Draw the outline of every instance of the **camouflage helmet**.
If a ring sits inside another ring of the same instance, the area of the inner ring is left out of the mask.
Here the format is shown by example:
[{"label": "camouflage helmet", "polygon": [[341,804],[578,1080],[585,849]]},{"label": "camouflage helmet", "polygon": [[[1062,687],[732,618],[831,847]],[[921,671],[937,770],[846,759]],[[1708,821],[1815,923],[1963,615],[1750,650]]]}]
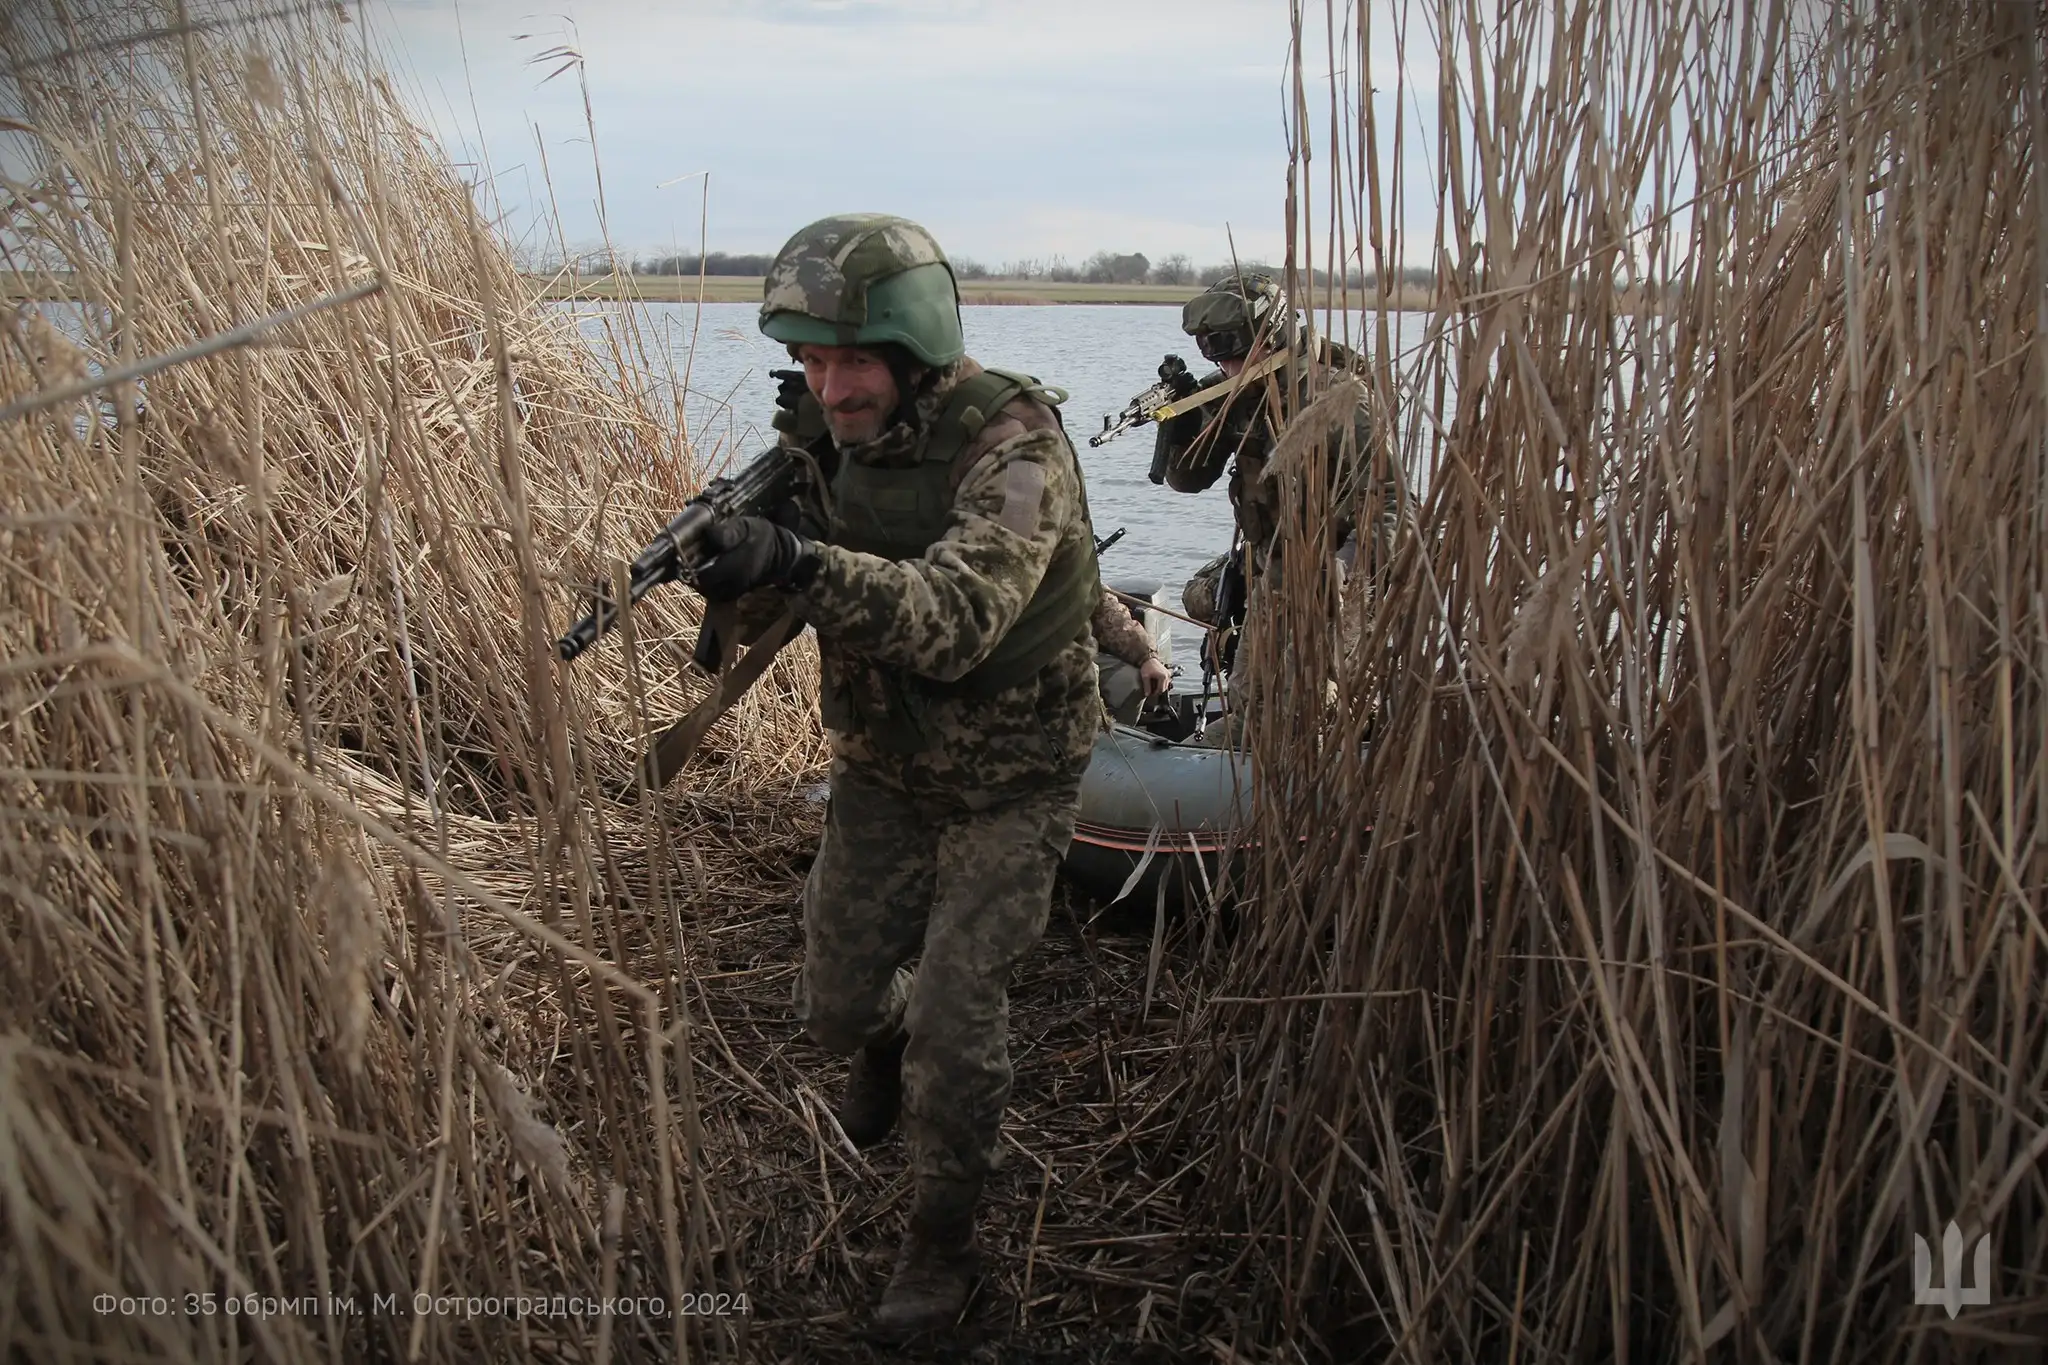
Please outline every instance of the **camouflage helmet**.
[{"label": "camouflage helmet", "polygon": [[1279,324],[1286,311],[1286,296],[1269,275],[1256,272],[1229,275],[1190,300],[1183,309],[1183,331],[1195,338],[1202,354],[1212,361],[1245,356],[1259,337]]},{"label": "camouflage helmet", "polygon": [[759,325],[764,334],[793,348],[805,344],[859,346],[900,343],[927,366],[950,364],[964,354],[957,288],[950,266],[936,241],[922,226],[900,217],[876,214],[846,214],[824,218],[797,231],[779,251],[765,278]]}]

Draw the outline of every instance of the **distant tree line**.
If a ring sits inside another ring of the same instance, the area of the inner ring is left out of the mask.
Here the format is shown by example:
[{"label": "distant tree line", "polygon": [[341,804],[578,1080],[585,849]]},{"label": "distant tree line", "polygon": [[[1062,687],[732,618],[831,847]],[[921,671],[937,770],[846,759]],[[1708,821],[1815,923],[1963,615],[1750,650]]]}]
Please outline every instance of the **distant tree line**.
[{"label": "distant tree line", "polygon": [[674,255],[635,261],[632,266],[633,273],[644,275],[705,275],[758,277],[765,275],[774,258],[773,253],[738,254],[714,251],[701,256],[694,254]]},{"label": "distant tree line", "polygon": [[[1186,254],[1176,253],[1154,262],[1141,253],[1114,253],[1100,250],[1076,266],[1060,256],[1012,260],[993,271],[968,258],[954,259],[955,274],[966,280],[1000,279],[1119,284],[1212,285],[1231,275],[1234,267],[1227,262],[1196,267]],[[1434,273],[1424,266],[1400,270],[1397,277],[1401,284],[1428,286],[1433,283]],[[1235,268],[1248,272],[1262,272],[1284,281],[1285,268],[1254,259],[1242,259]],[[1371,286],[1374,275],[1353,270],[1344,281],[1355,290]],[[1317,269],[1307,272],[1316,286],[1326,286],[1332,278],[1327,270]]]},{"label": "distant tree line", "polygon": [[[1009,260],[994,268],[970,257],[953,257],[951,263],[958,279],[970,281],[1037,280],[1061,283],[1211,285],[1230,275],[1233,266],[1226,261],[1197,267],[1186,253],[1173,253],[1155,261],[1140,252],[1122,253],[1099,250],[1077,264],[1060,255]],[[644,257],[621,262],[631,273],[647,276],[763,276],[773,261],[773,253],[735,253],[717,251]],[[602,250],[574,251],[574,272],[580,275],[609,274],[610,260]],[[535,252],[521,266],[539,273],[550,273],[564,266],[559,253]],[[1400,270],[1399,284],[1426,287],[1433,285],[1433,272],[1424,266]],[[1284,268],[1251,258],[1239,262],[1244,271],[1262,271],[1278,279],[1284,278]],[[1342,283],[1353,289],[1370,288],[1374,282],[1371,273],[1352,270]],[[1307,272],[1317,287],[1329,285],[1329,271],[1317,269]]]}]

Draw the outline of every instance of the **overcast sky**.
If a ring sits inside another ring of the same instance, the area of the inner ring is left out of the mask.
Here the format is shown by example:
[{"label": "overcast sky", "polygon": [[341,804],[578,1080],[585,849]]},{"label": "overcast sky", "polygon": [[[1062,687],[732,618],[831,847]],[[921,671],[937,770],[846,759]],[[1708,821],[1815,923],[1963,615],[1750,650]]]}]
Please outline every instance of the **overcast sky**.
[{"label": "overcast sky", "polygon": [[990,264],[1060,254],[1077,263],[1095,250],[1186,253],[1200,265],[1229,259],[1228,224],[1240,257],[1280,258],[1287,157],[1282,117],[1288,36],[1286,0],[675,0],[388,0],[371,10],[399,75],[417,85],[421,109],[457,159],[486,154],[511,234],[524,232],[547,197],[535,127],[570,244],[593,244],[599,236],[591,151],[576,73],[534,59],[566,43],[582,53],[613,241],[625,253],[696,249],[703,184],[689,174],[709,171],[708,248],[734,252],[773,251],[799,225],[833,212],[898,212],[927,224],[950,253]]}]

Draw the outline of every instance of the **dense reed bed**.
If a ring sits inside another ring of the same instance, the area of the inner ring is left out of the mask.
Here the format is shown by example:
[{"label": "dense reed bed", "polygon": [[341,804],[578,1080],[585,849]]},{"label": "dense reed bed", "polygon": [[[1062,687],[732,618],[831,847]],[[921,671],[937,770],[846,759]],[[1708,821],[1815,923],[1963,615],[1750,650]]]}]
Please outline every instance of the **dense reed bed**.
[{"label": "dense reed bed", "polygon": [[[1249,643],[1273,684],[1255,720],[1260,844],[1247,926],[1189,1057],[1181,1139],[1210,1151],[1197,1220],[1246,1235],[1234,1271],[1265,1287],[1262,1339],[1338,1360],[2033,1360],[2048,1332],[2048,929],[2048,615],[2048,371],[2041,11],[2024,5],[1469,5],[1297,8],[1290,213],[1306,246],[1294,265],[1435,263],[1460,291],[1433,315],[1430,344],[1403,357],[1369,334],[1382,447],[1414,485],[1372,592],[1298,580]],[[1992,1295],[1956,1316],[1913,1302],[1912,1236],[1928,1238],[1940,1287],[1942,1231],[1991,1237]],[[1329,493],[1303,481],[1305,512],[1285,534],[1313,554]],[[1427,164],[1435,210],[1416,212],[1415,165]],[[1358,644],[1334,658],[1345,612]]]},{"label": "dense reed bed", "polygon": [[[336,6],[272,12],[138,3],[10,9],[0,20],[0,83],[10,149],[0,224],[9,269],[65,273],[81,304],[15,312],[0,348],[0,427],[0,1204],[0,1356],[28,1359],[707,1359],[738,1352],[742,1318],[650,1313],[645,1301],[742,1288],[737,1232],[720,1218],[710,1166],[723,1121],[700,1108],[691,981],[709,907],[739,915],[787,892],[794,791],[820,759],[807,650],[794,650],[711,738],[686,797],[645,805],[627,780],[650,716],[670,718],[695,696],[672,656],[691,639],[693,596],[664,593],[570,674],[551,655],[577,585],[639,546],[724,452],[695,450],[622,319],[592,351],[563,312],[534,304],[443,153],[408,121],[367,36]],[[500,1311],[451,1300],[637,1298],[625,1314]],[[66,387],[125,365],[141,380],[66,398]],[[247,345],[210,342],[287,312]]]}]

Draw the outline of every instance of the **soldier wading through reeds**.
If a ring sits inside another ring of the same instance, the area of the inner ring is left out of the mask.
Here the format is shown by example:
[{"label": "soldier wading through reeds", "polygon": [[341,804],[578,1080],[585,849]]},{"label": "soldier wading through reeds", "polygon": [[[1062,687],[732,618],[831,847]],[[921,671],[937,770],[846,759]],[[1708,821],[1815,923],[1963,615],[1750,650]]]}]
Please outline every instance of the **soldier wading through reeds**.
[{"label": "soldier wading through reeds", "polygon": [[[1197,378],[1179,356],[1168,355],[1158,368],[1162,387],[1186,408],[1158,421],[1149,479],[1181,493],[1203,493],[1225,475],[1237,533],[1231,549],[1207,562],[1186,584],[1181,595],[1191,617],[1209,626],[1202,653],[1204,675],[1229,679],[1228,717],[1205,733],[1207,742],[1240,745],[1256,675],[1238,644],[1254,599],[1263,601],[1279,591],[1282,576],[1281,527],[1283,487],[1318,488],[1334,561],[1325,565],[1341,587],[1358,558],[1360,522],[1379,542],[1367,563],[1384,566],[1391,546],[1397,493],[1391,471],[1382,477],[1371,506],[1359,506],[1374,438],[1358,354],[1313,335],[1276,282],[1262,272],[1235,272],[1190,300],[1183,309],[1182,327],[1217,370]],[[1299,465],[1321,461],[1320,480],[1305,480]],[[1198,395],[1222,390],[1222,399],[1206,402]],[[1301,413],[1301,421],[1289,426],[1288,414]]]},{"label": "soldier wading through reeds", "polygon": [[853,1058],[838,1122],[858,1147],[880,1143],[902,1118],[916,1185],[907,1231],[874,1323],[883,1335],[904,1336],[953,1324],[979,1270],[974,1213],[999,1155],[999,1127],[1012,1079],[1006,1036],[1008,976],[1045,930],[1055,870],[1070,838],[1101,705],[1090,622],[1103,601],[1079,464],[1053,407],[1059,396],[1027,376],[986,368],[965,355],[954,277],[937,243],[919,225],[884,215],[844,215],[808,225],[786,243],[765,280],[760,325],[802,364],[806,391],[788,394],[778,424],[812,475],[785,507],[716,523],[695,579],[710,602],[737,602],[746,627],[790,611],[817,630],[822,667],[821,713],[833,747],[829,817],[804,894],[805,951],[794,1000],[805,1033],[826,1050]]}]

